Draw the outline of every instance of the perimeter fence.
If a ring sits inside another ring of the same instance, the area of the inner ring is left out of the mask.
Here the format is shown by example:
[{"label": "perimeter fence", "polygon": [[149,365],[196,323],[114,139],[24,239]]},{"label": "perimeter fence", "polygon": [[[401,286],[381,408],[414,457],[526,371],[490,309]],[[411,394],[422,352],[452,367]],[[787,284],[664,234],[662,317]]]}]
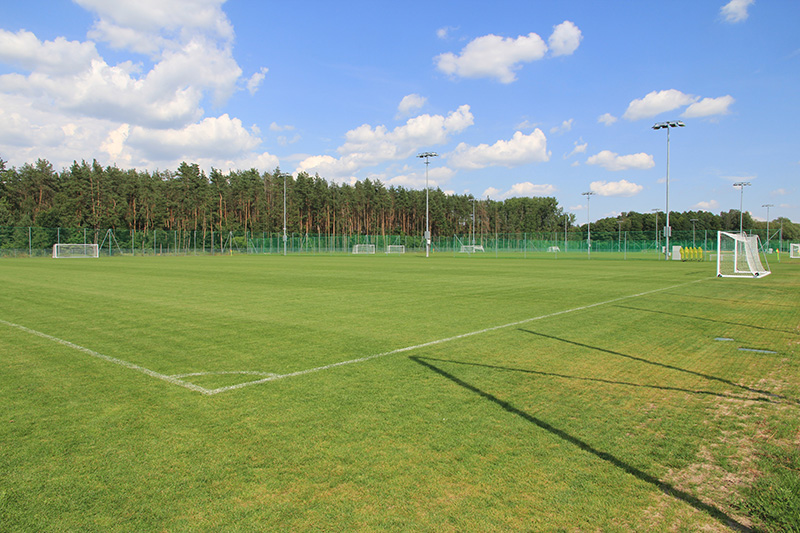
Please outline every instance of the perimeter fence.
[{"label": "perimeter fence", "polygon": [[[402,235],[377,235],[287,234],[286,238],[280,233],[244,231],[180,230],[133,230],[77,228],[0,227],[0,257],[24,257],[51,256],[54,243],[100,244],[101,255],[148,255],[287,254],[349,254],[356,244],[373,244],[377,253],[385,253],[390,245],[403,245],[407,253],[425,253],[425,242],[422,236]],[[431,252],[456,254],[468,250],[482,249],[484,253],[504,254],[575,253],[621,253],[627,256],[660,258],[664,251],[664,239],[651,232],[591,232],[591,248],[586,233],[571,231],[530,233],[433,236],[431,243]],[[673,230],[669,246],[700,248],[707,252],[714,252],[716,247],[716,230],[679,231]],[[774,233],[768,243],[765,230],[751,230],[748,234],[758,234],[766,249],[788,251],[789,244]]]}]

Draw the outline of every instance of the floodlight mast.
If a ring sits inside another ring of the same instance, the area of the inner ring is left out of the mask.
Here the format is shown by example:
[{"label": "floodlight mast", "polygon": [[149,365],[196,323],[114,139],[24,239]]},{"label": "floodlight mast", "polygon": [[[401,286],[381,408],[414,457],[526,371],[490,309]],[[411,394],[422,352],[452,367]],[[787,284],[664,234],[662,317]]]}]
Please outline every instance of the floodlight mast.
[{"label": "floodlight mast", "polygon": [[669,240],[671,231],[669,217],[670,217],[669,202],[669,180],[670,176],[669,172],[670,164],[670,128],[677,127],[683,127],[686,125],[681,121],[668,121],[656,123],[651,128],[655,130],[662,129],[666,129],[667,133],[667,152],[666,175],[666,223],[664,231],[665,233],[665,260],[669,258],[670,251],[669,248]]},{"label": "floodlight mast", "polygon": [[591,196],[597,193],[590,191],[588,191],[581,194],[587,197],[587,222],[588,226],[587,241],[587,255],[590,260],[591,254],[591,232],[590,209],[590,200]]},{"label": "floodlight mast", "polygon": [[743,191],[745,186],[749,186],[752,184],[749,182],[738,182],[733,184],[734,187],[740,187],[740,234],[744,235],[743,228]]},{"label": "floodlight mast", "polygon": [[434,152],[424,152],[417,155],[417,157],[425,159],[426,171],[426,229],[424,238],[426,242],[426,257],[429,257],[431,242],[429,218],[429,198],[428,175],[429,160],[432,156],[437,158],[438,154]]},{"label": "floodlight mast", "polygon": [[769,249],[769,243],[770,239],[769,226],[770,219],[769,218],[769,209],[770,207],[774,207],[774,204],[763,204],[762,207],[766,207],[767,211],[767,230],[766,247],[768,251]]},{"label": "floodlight mast", "polygon": [[695,223],[699,221],[699,219],[693,218],[689,220],[692,222],[693,228],[693,234],[692,232],[693,238],[693,247],[695,247]]}]

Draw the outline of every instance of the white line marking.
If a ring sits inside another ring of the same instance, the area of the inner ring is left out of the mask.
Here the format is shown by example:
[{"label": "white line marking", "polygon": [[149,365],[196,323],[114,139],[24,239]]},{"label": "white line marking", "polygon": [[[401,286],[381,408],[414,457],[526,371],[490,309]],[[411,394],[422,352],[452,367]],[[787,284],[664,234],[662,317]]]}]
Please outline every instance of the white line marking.
[{"label": "white line marking", "polygon": [[[135,364],[120,359],[105,355],[73,343],[23,326],[0,319],[0,323],[55,342],[82,352],[93,357],[107,361],[147,375],[157,379],[207,395],[211,395],[278,380],[304,375],[347,365],[365,362],[374,359],[440,344],[531,322],[600,306],[628,299],[635,298],[699,282],[706,279],[701,279],[689,282],[620,297],[608,300],[505,324],[389,351],[364,357],[339,362],[285,374],[274,374],[252,371],[210,372],[202,372],[172,375],[165,375]],[[179,378],[209,374],[236,374],[263,375],[268,376],[261,379],[213,389],[207,389],[189,382],[183,381]]]},{"label": "white line marking", "polygon": [[577,307],[506,324],[483,329],[458,335],[368,356],[339,362],[314,368],[298,371],[286,374],[279,374],[252,381],[210,390],[207,394],[215,394],[287,378],[304,375],[330,369],[341,366],[365,362],[374,359],[436,345],[477,335],[524,324],[531,322],[600,306],[620,301],[639,297],[680,287],[714,278],[706,278],[657,289],[620,297],[592,304]]},{"label": "white line marking", "polygon": [[13,323],[0,319],[0,323],[60,344],[82,352],[93,357],[107,361],[147,375],[160,380],[208,395],[213,393],[212,391],[194,384],[180,380],[173,376],[168,376],[117,358],[111,357],[62,339],[34,330],[18,324]]}]

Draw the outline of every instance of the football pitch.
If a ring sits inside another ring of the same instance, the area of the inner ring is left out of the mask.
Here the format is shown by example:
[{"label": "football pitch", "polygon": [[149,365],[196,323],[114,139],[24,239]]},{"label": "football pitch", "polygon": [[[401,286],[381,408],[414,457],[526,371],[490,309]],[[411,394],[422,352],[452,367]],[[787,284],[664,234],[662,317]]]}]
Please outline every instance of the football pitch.
[{"label": "football pitch", "polygon": [[800,261],[771,264],[773,274],[762,279],[717,279],[714,263],[604,260],[406,254],[395,256],[287,256],[118,257],[80,260],[12,259],[0,261],[0,531],[282,530],[547,531],[761,530],[796,531],[800,524]]}]

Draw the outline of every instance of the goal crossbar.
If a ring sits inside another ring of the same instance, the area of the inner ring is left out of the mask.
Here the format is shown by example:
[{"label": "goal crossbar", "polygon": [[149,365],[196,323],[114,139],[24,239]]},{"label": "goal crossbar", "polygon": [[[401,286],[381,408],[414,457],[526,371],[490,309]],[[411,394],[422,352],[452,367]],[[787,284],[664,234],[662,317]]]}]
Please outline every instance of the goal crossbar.
[{"label": "goal crossbar", "polygon": [[78,244],[60,243],[54,245],[52,255],[53,258],[99,258],[99,244]]},{"label": "goal crossbar", "polygon": [[719,231],[717,246],[717,277],[762,277],[771,274],[766,258],[761,249],[759,237],[755,235],[748,236],[744,234]]}]

